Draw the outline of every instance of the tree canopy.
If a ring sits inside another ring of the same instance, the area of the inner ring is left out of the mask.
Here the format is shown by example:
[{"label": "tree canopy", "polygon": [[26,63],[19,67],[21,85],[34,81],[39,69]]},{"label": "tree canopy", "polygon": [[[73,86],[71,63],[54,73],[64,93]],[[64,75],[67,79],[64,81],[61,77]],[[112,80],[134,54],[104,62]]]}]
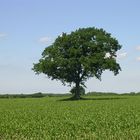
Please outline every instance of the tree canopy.
[{"label": "tree canopy", "polygon": [[38,63],[34,64],[33,70],[38,74],[42,73],[46,74],[49,78],[59,80],[64,84],[68,83],[69,85],[74,84],[75,84],[75,89],[76,87],[74,98],[76,99],[80,99],[80,86],[84,86],[87,79],[91,77],[94,77],[100,80],[101,80],[101,76],[103,72],[103,71],[108,70],[112,71],[115,75],[117,75],[121,69],[119,64],[116,61],[116,53],[120,48],[121,50],[121,46],[117,40],[111,36],[111,34],[102,29],[98,29],[94,27],[91,27],[87,28],[81,28],[68,34],[66,33],[62,33],[62,35],[57,37],[55,41],[50,46],[46,47],[42,54],[42,58],[40,59]]}]

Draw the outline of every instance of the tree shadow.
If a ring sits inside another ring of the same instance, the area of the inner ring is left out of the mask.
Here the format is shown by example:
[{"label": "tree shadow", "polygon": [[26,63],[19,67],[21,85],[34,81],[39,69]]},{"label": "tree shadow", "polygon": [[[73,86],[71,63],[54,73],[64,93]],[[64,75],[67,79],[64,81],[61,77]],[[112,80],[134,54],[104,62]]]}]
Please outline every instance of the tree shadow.
[{"label": "tree shadow", "polygon": [[98,97],[94,98],[85,98],[81,97],[80,99],[68,98],[57,100],[60,101],[74,101],[87,100],[115,100],[124,99],[128,99],[125,97],[102,97],[96,98]]}]

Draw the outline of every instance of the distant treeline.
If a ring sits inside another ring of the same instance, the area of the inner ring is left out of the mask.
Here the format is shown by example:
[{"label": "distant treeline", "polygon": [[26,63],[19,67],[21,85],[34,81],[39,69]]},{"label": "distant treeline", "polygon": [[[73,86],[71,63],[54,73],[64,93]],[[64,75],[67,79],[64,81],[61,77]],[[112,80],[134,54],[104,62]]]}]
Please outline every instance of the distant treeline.
[{"label": "distant treeline", "polygon": [[116,96],[121,95],[140,95],[140,92],[136,92],[124,93],[120,93],[106,92],[89,92],[85,95],[90,95],[95,96],[93,95],[98,96],[112,95],[118,95]]},{"label": "distant treeline", "polygon": [[0,94],[0,98],[37,98],[48,97],[52,97],[63,96],[67,96],[71,94],[57,94],[49,93],[45,93],[37,92],[39,93],[29,94]]},{"label": "distant treeline", "polygon": [[[35,98],[50,97],[59,97],[64,96],[68,96],[72,95],[70,93],[62,94],[47,93],[43,93],[39,92],[38,93],[30,94],[0,94],[0,98]],[[140,95],[140,92],[136,92],[124,93],[121,94],[109,92],[89,92],[84,95],[82,96],[104,96],[115,95],[119,96],[117,95]]]}]

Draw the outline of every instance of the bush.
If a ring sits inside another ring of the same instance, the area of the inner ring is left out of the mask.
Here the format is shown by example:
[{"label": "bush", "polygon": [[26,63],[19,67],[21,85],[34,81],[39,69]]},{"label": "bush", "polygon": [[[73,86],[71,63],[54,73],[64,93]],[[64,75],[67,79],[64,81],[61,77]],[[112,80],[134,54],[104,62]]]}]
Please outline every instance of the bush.
[{"label": "bush", "polygon": [[[85,95],[85,90],[81,85],[80,88],[80,95]],[[75,94],[76,91],[76,87],[74,87],[69,91],[73,94]]]}]

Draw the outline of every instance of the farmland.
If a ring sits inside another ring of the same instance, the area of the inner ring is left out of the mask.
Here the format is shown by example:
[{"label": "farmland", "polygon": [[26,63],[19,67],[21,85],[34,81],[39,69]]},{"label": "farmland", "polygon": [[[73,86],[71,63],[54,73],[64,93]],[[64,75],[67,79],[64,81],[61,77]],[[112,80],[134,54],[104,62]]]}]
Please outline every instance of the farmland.
[{"label": "farmland", "polygon": [[88,100],[72,101],[62,101],[62,99],[68,97],[55,97],[33,98],[29,98],[23,99],[19,98],[13,99],[0,99],[0,140],[54,140],[86,140],[97,140],[130,140],[136,140],[140,139],[140,96],[89,96]]}]

